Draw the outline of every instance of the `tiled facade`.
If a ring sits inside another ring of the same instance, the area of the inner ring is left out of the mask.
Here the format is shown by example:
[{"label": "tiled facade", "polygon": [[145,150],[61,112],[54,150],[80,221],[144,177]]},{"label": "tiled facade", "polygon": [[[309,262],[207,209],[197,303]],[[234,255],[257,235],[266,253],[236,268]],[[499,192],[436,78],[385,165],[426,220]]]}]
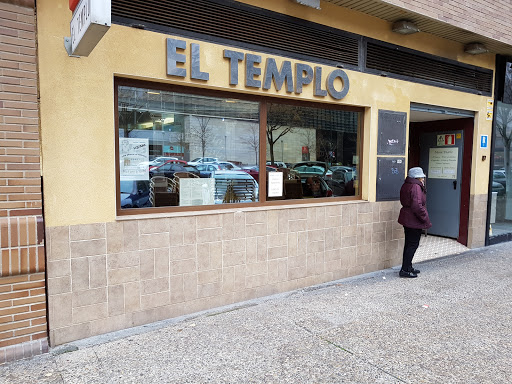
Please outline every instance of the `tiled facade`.
[{"label": "tiled facade", "polygon": [[180,217],[137,219],[106,223],[47,228],[50,341],[55,345],[90,336],[256,298],[390,267],[400,263],[403,243],[403,229],[396,221],[400,206],[398,202],[371,203],[355,202],[320,205],[310,207],[298,206],[265,210],[241,211]]},{"label": "tiled facade", "polygon": [[45,274],[44,227],[42,215],[42,196],[41,189],[39,124],[37,74],[37,66],[34,1],[0,1],[0,218],[1,240],[0,277],[0,364],[47,351],[48,347],[47,338]]}]

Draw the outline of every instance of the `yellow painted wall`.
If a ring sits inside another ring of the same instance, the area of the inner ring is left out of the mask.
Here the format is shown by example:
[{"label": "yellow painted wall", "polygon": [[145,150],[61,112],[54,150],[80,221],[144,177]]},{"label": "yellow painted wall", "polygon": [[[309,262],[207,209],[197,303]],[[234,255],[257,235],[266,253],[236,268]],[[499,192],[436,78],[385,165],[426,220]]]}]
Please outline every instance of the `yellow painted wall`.
[{"label": "yellow painted wall", "polygon": [[[112,26],[89,57],[74,58],[67,55],[64,46],[64,37],[70,35],[69,28],[71,13],[66,0],[37,0],[41,113],[42,171],[44,181],[46,225],[55,226],[114,221],[116,217],[115,166],[115,154],[114,77],[118,76],[213,89],[255,94],[264,94],[286,98],[312,100],[313,84],[306,87],[301,95],[287,95],[283,88],[280,92],[244,89],[244,70],[239,70],[239,86],[229,87],[229,62],[223,58],[223,46],[186,39],[189,48],[191,41],[201,45],[201,70],[211,73],[208,82],[166,76],[166,38],[171,36],[116,25]],[[479,134],[491,134],[491,122],[485,119],[486,97],[417,84],[346,70],[350,80],[350,92],[341,102],[328,97],[315,99],[324,102],[366,107],[364,130],[364,167],[362,171],[363,198],[374,201],[375,195],[377,132],[378,110],[382,109],[409,112],[410,102],[438,105],[477,112],[475,123],[475,139],[472,171],[471,194],[486,194],[490,151],[478,149]],[[246,0],[249,4],[266,6],[278,11],[354,32],[374,37],[446,57],[489,68],[494,68],[494,55],[472,57],[463,53],[460,45],[422,34],[411,36],[392,35],[389,31],[389,24],[383,21],[327,4],[322,3],[322,10],[318,11],[283,0],[273,2]],[[227,47],[234,50],[262,55],[263,63],[267,57],[274,57],[280,67],[281,57]],[[323,65],[325,75],[335,69]],[[481,162],[481,155],[487,155],[487,161]]]}]

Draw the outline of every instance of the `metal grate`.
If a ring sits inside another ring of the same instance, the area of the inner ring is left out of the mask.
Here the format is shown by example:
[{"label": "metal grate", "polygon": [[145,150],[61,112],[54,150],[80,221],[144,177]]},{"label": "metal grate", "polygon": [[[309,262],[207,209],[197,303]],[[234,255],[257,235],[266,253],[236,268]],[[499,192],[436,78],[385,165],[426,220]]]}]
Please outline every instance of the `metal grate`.
[{"label": "metal grate", "polygon": [[467,65],[414,51],[396,46],[389,46],[373,42],[367,42],[366,68],[372,70],[381,72],[392,77],[393,74],[411,80],[421,81],[435,85],[475,92],[480,92],[487,95],[491,95],[492,85],[493,71],[488,69]]},{"label": "metal grate", "polygon": [[336,29],[232,1],[198,0],[112,0],[112,21],[119,24],[160,31],[189,35],[194,37],[205,36],[210,40],[225,41],[234,44],[244,44],[263,48],[262,51],[280,52],[301,58],[310,58],[314,61],[325,62],[335,66],[340,65],[358,66],[359,38]]}]

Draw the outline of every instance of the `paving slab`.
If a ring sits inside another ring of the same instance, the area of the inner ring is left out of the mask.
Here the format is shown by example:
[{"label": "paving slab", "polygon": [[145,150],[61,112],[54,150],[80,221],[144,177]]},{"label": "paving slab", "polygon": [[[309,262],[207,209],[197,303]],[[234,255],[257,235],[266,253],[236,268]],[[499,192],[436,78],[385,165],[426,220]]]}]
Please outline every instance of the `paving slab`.
[{"label": "paving slab", "polygon": [[281,383],[479,383],[507,383],[512,381],[512,244],[506,243],[414,264],[421,270],[420,277],[413,279],[398,278],[398,267],[287,293],[251,301],[75,342],[54,348],[47,354],[0,366],[0,383]]}]

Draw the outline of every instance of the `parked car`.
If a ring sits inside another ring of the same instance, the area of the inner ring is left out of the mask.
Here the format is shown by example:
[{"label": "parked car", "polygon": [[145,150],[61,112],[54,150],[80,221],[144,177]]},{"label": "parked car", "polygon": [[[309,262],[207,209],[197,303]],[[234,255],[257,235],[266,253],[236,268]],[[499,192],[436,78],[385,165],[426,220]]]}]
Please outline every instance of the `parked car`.
[{"label": "parked car", "polygon": [[199,177],[201,177],[201,173],[200,172],[197,168],[196,166],[188,164],[183,165],[183,166],[187,171]]},{"label": "parked car", "polygon": [[271,161],[267,161],[266,164],[266,165],[278,167],[276,168],[287,168],[287,166],[284,162],[280,161],[274,161],[273,165]]},{"label": "parked car", "polygon": [[173,164],[178,164],[187,165],[187,162],[182,160],[176,159],[170,159],[158,165],[154,166],[150,166],[149,170],[151,171],[151,170],[155,168],[163,165],[172,163]]},{"label": "parked car", "polygon": [[158,157],[152,160],[147,162],[143,162],[139,163],[139,168],[140,166],[142,170],[143,169],[146,167],[153,167],[161,165],[167,161],[170,160],[179,160],[175,157],[168,157],[160,156],[162,157]]},{"label": "parked car", "polygon": [[[252,176],[243,171],[233,171],[222,170],[215,172],[213,176],[215,180],[215,198],[215,204],[228,203],[249,202],[258,201],[258,184]],[[232,186],[232,194],[226,195],[229,187]]]},{"label": "parked car", "polygon": [[505,187],[500,183],[496,181],[493,181],[492,184],[492,192],[497,192],[498,197],[499,196],[501,196],[505,195]]},{"label": "parked car", "polygon": [[506,176],[505,171],[498,170],[494,170],[493,173],[493,181],[500,183],[506,190]]},{"label": "parked car", "polygon": [[[259,166],[254,166],[250,167],[242,168],[241,170],[249,174],[250,175],[259,183]],[[269,166],[266,166],[266,171],[269,172],[277,172],[277,169],[273,167]]]},{"label": "parked car", "polygon": [[179,172],[188,172],[188,171],[184,166],[184,164],[168,162],[160,166],[156,167],[155,167],[149,170],[149,173],[150,177],[157,176],[164,176],[169,178],[173,178],[174,177],[174,173]]},{"label": "parked car", "polygon": [[[328,170],[328,166],[326,162],[312,161],[298,162],[292,166],[292,170],[298,172],[300,176],[304,197],[328,197],[333,195],[333,190],[326,180],[325,176]],[[335,195],[342,195],[343,191],[339,187]],[[313,190],[311,188],[311,183],[319,185],[313,188],[320,188]],[[333,183],[332,180],[328,180],[332,186],[337,186],[337,183]]]},{"label": "parked car", "polygon": [[241,167],[238,166],[230,162],[224,161],[221,161],[214,163],[220,166],[219,167],[223,170],[241,170]]},{"label": "parked car", "polygon": [[203,164],[210,163],[215,163],[219,162],[219,159],[215,157],[200,157],[193,159],[194,160],[188,162],[188,164],[193,165]]},{"label": "parked car", "polygon": [[208,178],[213,177],[213,174],[217,171],[221,170],[220,166],[217,164],[214,163],[210,164],[199,164],[194,167],[199,171],[200,175],[200,177],[204,178]]},{"label": "parked car", "polygon": [[120,182],[120,188],[121,208],[139,208],[152,206],[149,200],[149,180],[130,180],[124,181],[124,180]]}]

